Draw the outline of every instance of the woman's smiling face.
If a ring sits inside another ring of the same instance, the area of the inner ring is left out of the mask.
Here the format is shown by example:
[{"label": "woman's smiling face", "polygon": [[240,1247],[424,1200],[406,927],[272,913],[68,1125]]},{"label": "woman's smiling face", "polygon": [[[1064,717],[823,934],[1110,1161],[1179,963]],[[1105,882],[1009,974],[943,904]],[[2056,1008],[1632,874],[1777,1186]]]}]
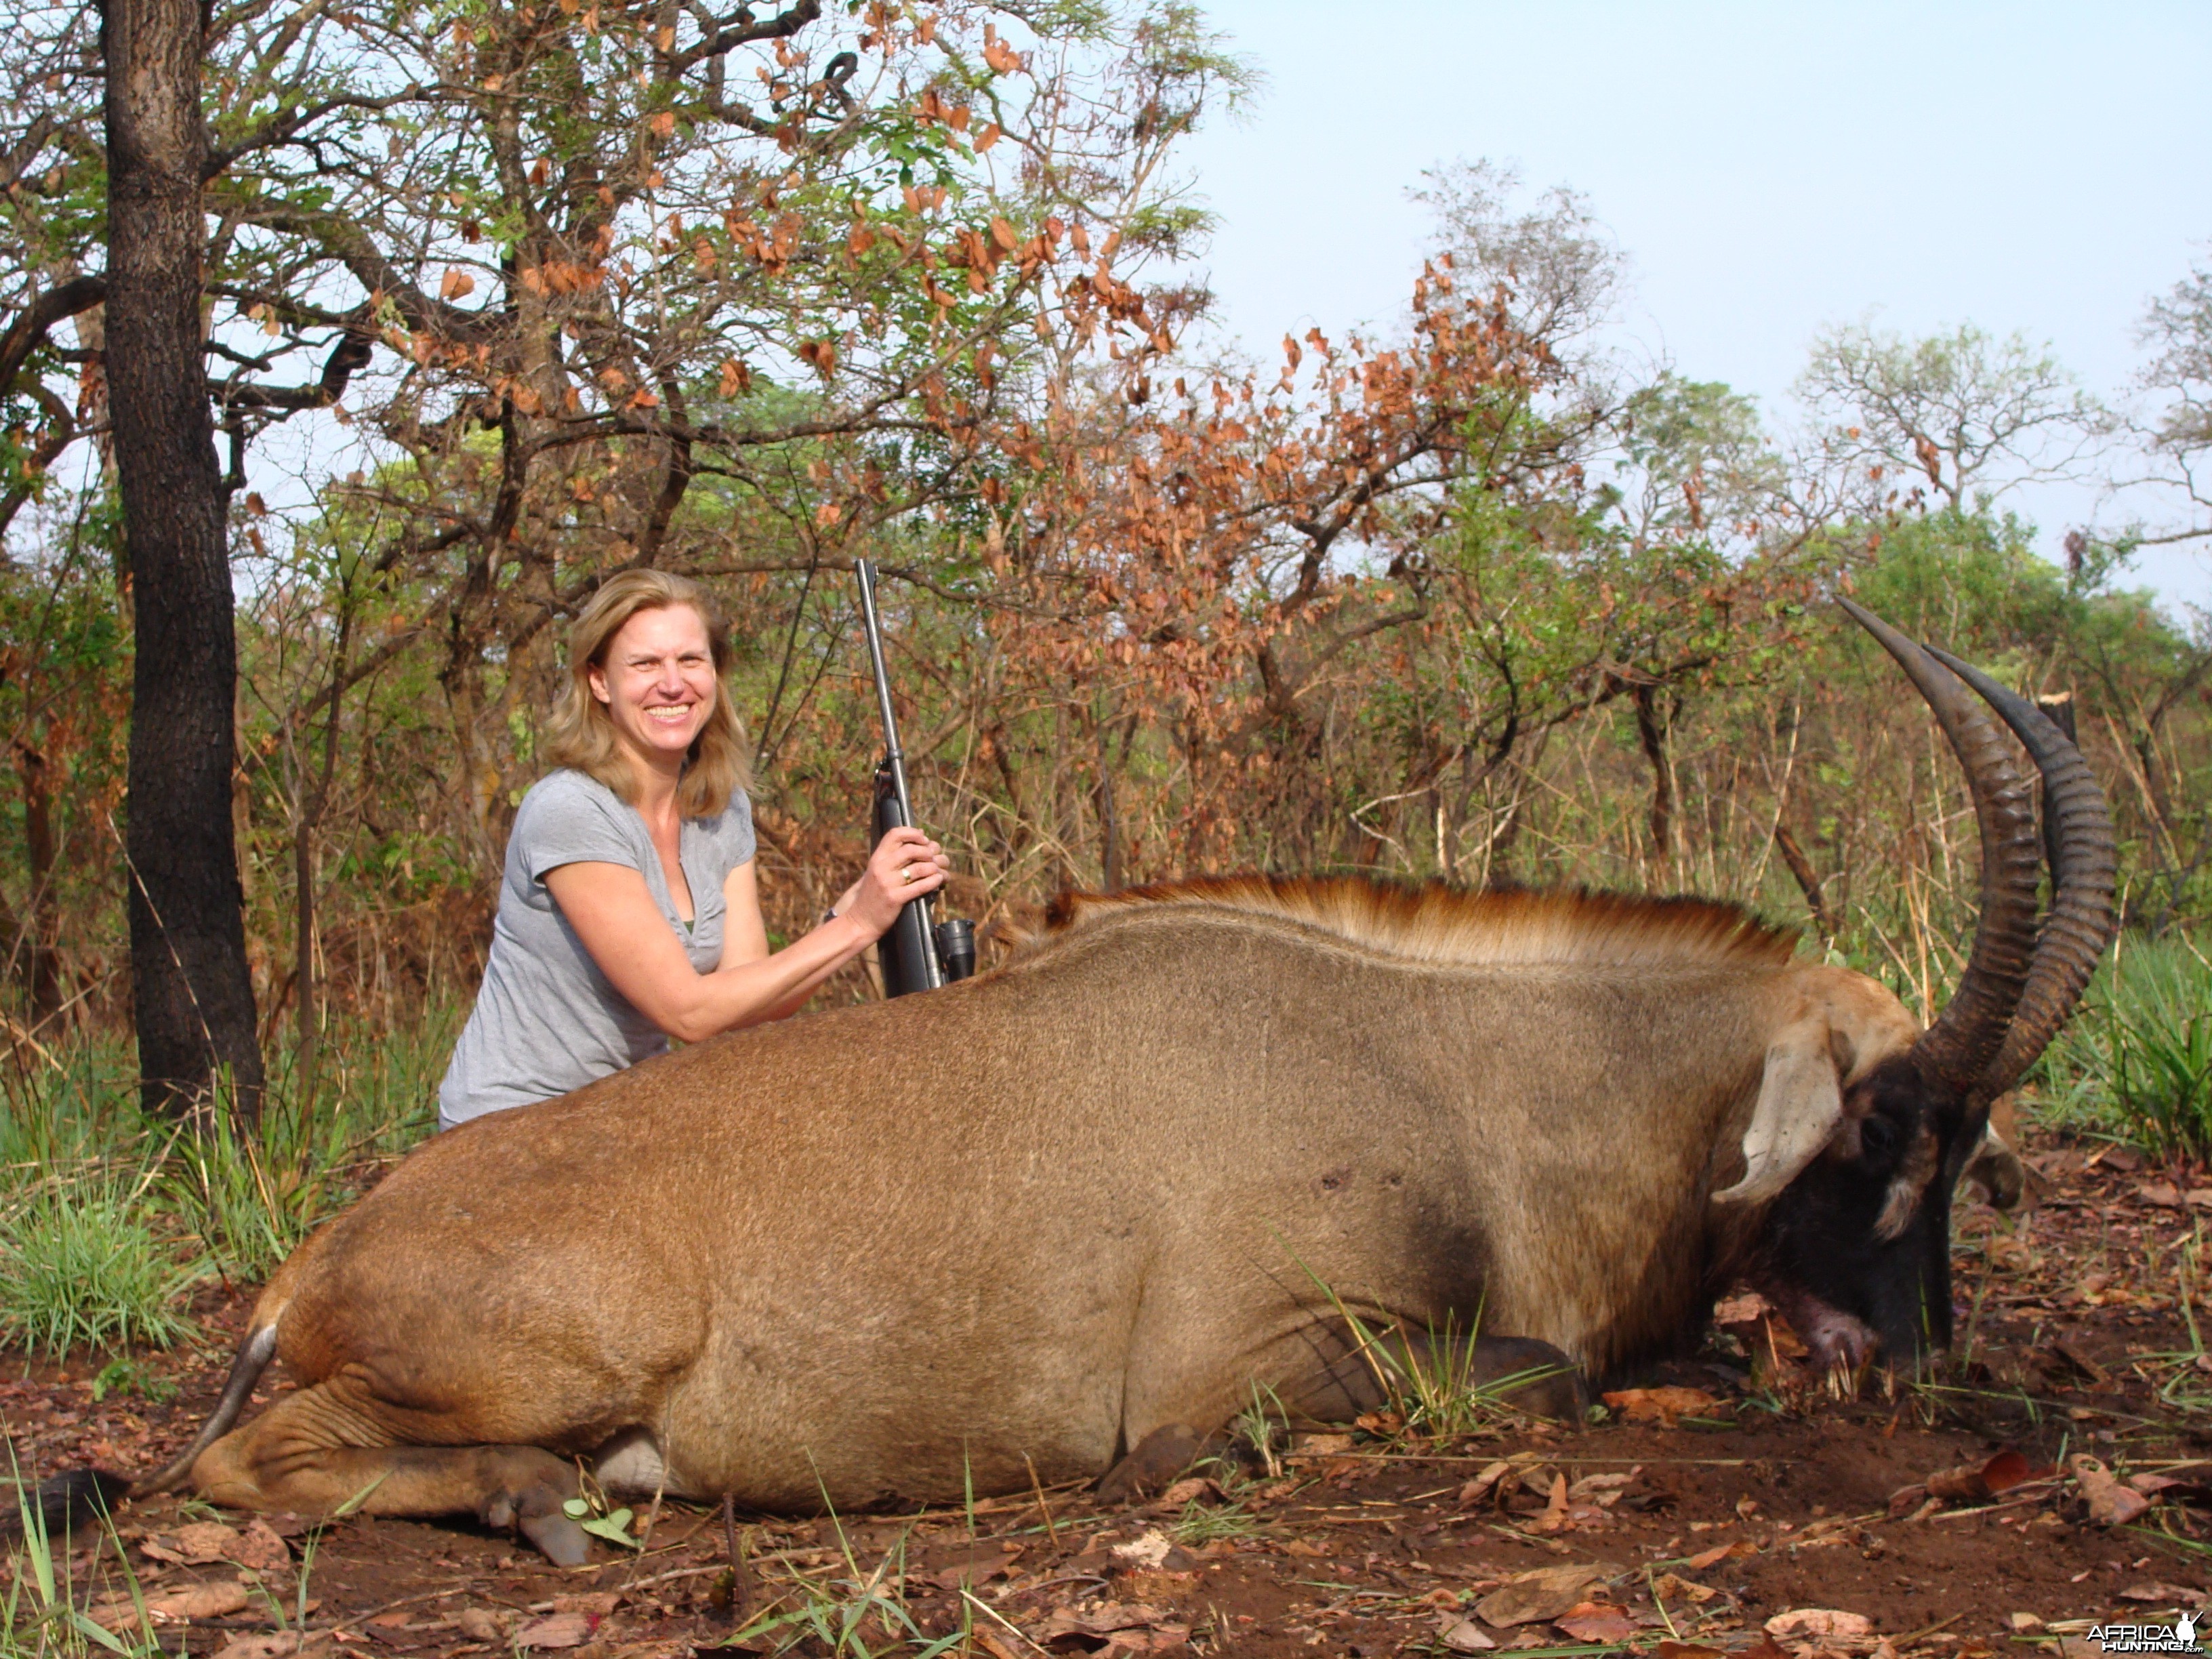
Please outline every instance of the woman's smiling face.
[{"label": "woman's smiling face", "polygon": [[588,671],[591,692],[606,708],[620,739],[641,758],[664,770],[680,763],[712,712],[719,690],[708,631],[697,612],[684,605],[639,611],[610,639],[600,664]]}]

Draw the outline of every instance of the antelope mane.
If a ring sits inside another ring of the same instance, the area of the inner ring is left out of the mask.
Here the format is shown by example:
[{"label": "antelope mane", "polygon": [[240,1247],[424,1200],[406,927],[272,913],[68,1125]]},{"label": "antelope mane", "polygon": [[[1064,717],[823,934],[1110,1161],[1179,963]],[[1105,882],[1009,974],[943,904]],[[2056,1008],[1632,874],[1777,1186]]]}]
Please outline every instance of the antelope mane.
[{"label": "antelope mane", "polygon": [[1043,929],[1024,940],[1021,957],[1104,921],[1139,911],[1204,910],[1243,912],[1293,920],[1384,954],[1417,961],[1453,965],[1536,964],[1626,966],[1700,963],[1779,966],[1791,959],[1796,931],[1773,927],[1735,903],[1689,897],[1656,897],[1576,890],[1465,890],[1438,883],[1400,882],[1362,876],[1280,878],[1255,873],[1157,884],[1109,893],[1065,892],[1048,908]]}]

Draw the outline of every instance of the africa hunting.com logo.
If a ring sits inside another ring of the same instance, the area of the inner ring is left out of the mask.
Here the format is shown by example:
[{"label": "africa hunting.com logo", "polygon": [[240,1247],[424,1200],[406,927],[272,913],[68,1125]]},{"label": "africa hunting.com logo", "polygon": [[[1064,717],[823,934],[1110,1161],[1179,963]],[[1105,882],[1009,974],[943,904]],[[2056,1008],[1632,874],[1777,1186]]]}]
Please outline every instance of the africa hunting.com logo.
[{"label": "africa hunting.com logo", "polygon": [[2197,1654],[2201,1652],[2196,1626],[2196,1613],[2182,1613],[2172,1626],[2127,1624],[2112,1624],[2093,1626],[2087,1633],[2087,1639],[2106,1655]]}]

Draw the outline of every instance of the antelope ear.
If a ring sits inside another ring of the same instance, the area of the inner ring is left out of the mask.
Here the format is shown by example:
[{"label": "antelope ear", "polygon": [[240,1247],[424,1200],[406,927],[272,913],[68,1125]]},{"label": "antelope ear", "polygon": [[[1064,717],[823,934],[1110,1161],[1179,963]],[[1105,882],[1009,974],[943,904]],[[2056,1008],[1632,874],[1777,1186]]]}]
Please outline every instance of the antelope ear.
[{"label": "antelope ear", "polygon": [[1961,1181],[1995,1208],[2006,1212],[2016,1206],[2026,1188],[2026,1169],[2021,1158],[1991,1123],[1986,1128],[1963,1173]]},{"label": "antelope ear", "polygon": [[1760,1093],[1741,1146],[1747,1168],[1737,1183],[1712,1195],[1716,1203],[1748,1204],[1768,1200],[1786,1188],[1830,1142],[1841,1123],[1844,1108],[1837,1062],[1832,1054],[1829,1021],[1824,1015],[1799,1021],[1780,1031],[1767,1050]]}]

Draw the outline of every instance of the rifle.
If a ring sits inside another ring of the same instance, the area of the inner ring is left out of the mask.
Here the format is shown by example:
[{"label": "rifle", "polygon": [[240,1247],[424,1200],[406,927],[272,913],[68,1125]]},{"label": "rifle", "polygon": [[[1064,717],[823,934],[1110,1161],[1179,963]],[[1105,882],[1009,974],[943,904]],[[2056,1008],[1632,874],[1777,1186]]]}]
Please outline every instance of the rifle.
[{"label": "rifle", "polygon": [[[931,989],[973,975],[975,957],[972,922],[953,918],[933,925],[930,899],[922,895],[907,902],[893,926],[879,941],[878,952],[885,997]],[[864,623],[886,748],[874,774],[873,845],[893,828],[914,826],[915,822],[890,696],[876,602],[876,570],[872,560],[859,558],[856,564]]]}]

